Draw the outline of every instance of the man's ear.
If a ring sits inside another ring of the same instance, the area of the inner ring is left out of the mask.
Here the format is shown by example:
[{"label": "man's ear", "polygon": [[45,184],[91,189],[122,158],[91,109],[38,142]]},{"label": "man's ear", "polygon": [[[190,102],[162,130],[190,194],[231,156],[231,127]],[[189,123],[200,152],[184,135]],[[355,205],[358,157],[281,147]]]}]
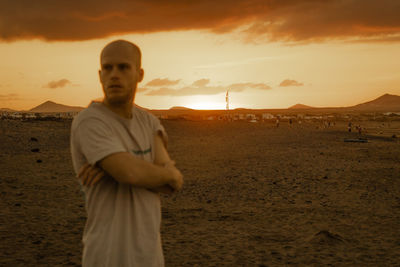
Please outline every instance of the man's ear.
[{"label": "man's ear", "polygon": [[140,83],[143,79],[144,75],[144,70],[141,68],[139,71],[138,83],[139,81]]},{"label": "man's ear", "polygon": [[99,79],[102,84],[102,81],[101,70],[98,70],[99,78]]}]

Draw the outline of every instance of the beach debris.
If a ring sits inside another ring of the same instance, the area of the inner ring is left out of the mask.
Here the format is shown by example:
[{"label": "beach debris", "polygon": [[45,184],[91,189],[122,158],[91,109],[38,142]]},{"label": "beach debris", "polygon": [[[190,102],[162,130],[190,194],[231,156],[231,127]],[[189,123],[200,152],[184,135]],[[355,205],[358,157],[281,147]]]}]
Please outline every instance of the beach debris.
[{"label": "beach debris", "polygon": [[345,142],[352,142],[363,143],[367,143],[368,141],[368,139],[364,138],[359,138],[353,139],[349,138],[345,138],[344,141]]},{"label": "beach debris", "polygon": [[34,137],[32,137],[31,136],[30,141],[37,142],[38,142],[38,139]]},{"label": "beach debris", "polygon": [[35,148],[31,149],[31,152],[39,152],[40,151],[39,148]]}]

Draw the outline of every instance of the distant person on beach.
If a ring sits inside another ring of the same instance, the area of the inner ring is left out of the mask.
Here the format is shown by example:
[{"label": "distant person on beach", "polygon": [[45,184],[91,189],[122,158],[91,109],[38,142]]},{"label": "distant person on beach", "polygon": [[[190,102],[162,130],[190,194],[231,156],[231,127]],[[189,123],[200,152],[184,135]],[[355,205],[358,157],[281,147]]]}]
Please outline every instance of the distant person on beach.
[{"label": "distant person on beach", "polygon": [[82,267],[107,266],[164,266],[164,261],[160,236],[161,210],[159,193],[170,194],[182,188],[183,176],[171,160],[166,149],[167,135],[159,120],[154,116],[133,104],[138,82],[142,81],[144,72],[141,66],[141,52],[137,46],[127,41],[119,40],[107,44],[101,52],[99,76],[104,95],[103,102],[93,102],[73,120],[71,130],[71,151],[74,168],[82,185],[86,202],[87,219],[83,235],[83,250]]}]

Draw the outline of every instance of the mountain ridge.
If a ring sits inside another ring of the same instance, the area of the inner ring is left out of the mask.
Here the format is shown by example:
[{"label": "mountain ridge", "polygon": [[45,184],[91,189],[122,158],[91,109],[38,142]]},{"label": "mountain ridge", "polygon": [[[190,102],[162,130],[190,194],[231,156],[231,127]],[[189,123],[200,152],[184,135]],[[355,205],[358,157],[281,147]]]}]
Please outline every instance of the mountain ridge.
[{"label": "mountain ridge", "polygon": [[371,101],[368,101],[351,107],[349,108],[360,110],[383,110],[394,109],[391,111],[395,111],[400,110],[400,96],[396,95],[389,94],[385,94]]},{"label": "mountain ridge", "polygon": [[300,103],[296,104],[288,108],[289,109],[312,109],[316,107],[314,107],[302,104],[298,104]]},{"label": "mountain ridge", "polygon": [[47,113],[58,112],[78,112],[84,109],[83,107],[71,106],[60,104],[56,103],[52,101],[47,101],[29,110],[29,112]]},{"label": "mountain ridge", "polygon": [[[315,110],[324,109],[335,109],[361,111],[400,111],[400,96],[387,93],[372,100],[352,106],[344,107],[315,107],[302,104],[299,103],[289,107],[288,110],[304,109],[311,109]],[[30,112],[47,113],[58,112],[78,112],[86,108],[84,107],[74,106],[70,106],[53,102],[49,100],[27,111]],[[195,109],[188,108],[183,106],[175,106],[165,110],[167,110],[179,112],[190,111],[195,111]],[[0,111],[13,112],[17,112],[19,111],[7,108],[0,108]],[[236,111],[253,110],[248,108],[235,108]]]}]

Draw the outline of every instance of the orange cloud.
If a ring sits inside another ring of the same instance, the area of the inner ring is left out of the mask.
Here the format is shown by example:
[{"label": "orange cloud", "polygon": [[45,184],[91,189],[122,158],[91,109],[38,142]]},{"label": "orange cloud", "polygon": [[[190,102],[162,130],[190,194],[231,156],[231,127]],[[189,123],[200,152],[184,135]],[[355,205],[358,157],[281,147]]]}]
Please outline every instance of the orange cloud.
[{"label": "orange cloud", "polygon": [[0,94],[0,102],[12,101],[19,100],[20,100],[20,98],[18,94],[12,93],[10,94],[6,94],[4,95]]},{"label": "orange cloud", "polygon": [[231,84],[229,87],[230,90],[233,91],[241,91],[245,88],[249,88],[263,90],[268,90],[272,88],[268,85],[263,83],[237,83],[235,84]]},{"label": "orange cloud", "polygon": [[156,79],[154,79],[147,83],[146,84],[145,86],[159,87],[164,86],[170,86],[178,84],[180,81],[180,79],[176,80],[170,80],[167,78],[162,79],[158,78]]},{"label": "orange cloud", "polygon": [[202,87],[207,85],[210,81],[209,79],[202,79],[198,80],[194,82],[193,83],[192,85],[196,87]]},{"label": "orange cloud", "polygon": [[137,93],[141,93],[149,90],[150,89],[146,87],[142,87],[138,86],[136,90]]},{"label": "orange cloud", "polygon": [[293,80],[287,79],[283,81],[278,85],[282,87],[295,86],[303,86],[304,84],[299,82],[295,80]]},{"label": "orange cloud", "polygon": [[400,5],[398,0],[325,0],[218,0],[188,1],[174,0],[168,1],[154,0],[116,1],[111,4],[105,0],[72,1],[24,0],[0,2],[0,39],[7,41],[38,38],[51,41],[60,40],[84,40],[100,38],[120,34],[188,30],[206,30],[219,34],[237,31],[241,33],[244,40],[249,42],[260,41],[312,42],[330,39],[350,39],[356,41],[362,40],[393,41],[398,41],[400,34]]},{"label": "orange cloud", "polygon": [[57,81],[52,81],[47,84],[48,85],[43,85],[43,88],[48,88],[53,89],[65,87],[67,85],[72,83],[68,80],[66,79],[62,79]]},{"label": "orange cloud", "polygon": [[158,89],[147,92],[146,95],[157,96],[179,96],[202,95],[212,95],[226,92],[228,89],[232,92],[239,92],[250,89],[263,90],[268,90],[272,88],[266,84],[260,83],[239,83],[233,84],[226,86],[208,86],[210,79],[200,79],[202,80],[195,81],[192,85],[179,88],[176,89],[167,87],[163,87]]}]

